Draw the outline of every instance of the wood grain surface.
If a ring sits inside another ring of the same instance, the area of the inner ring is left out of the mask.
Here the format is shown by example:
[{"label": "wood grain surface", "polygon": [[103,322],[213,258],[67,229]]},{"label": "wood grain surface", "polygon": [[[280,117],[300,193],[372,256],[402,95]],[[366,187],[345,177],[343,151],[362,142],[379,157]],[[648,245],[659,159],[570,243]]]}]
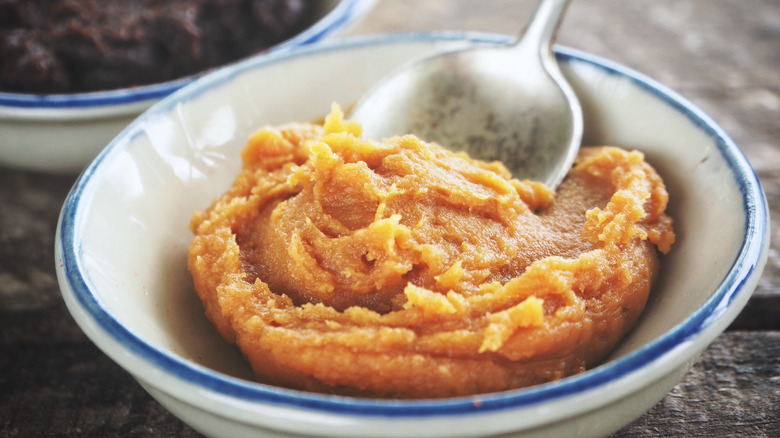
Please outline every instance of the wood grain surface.
[{"label": "wood grain surface", "polygon": [[[199,435],[159,405],[126,373],[96,348],[78,329],[62,303],[54,272],[53,240],[57,214],[76,175],[49,175],[0,167],[0,437],[63,436],[167,436],[194,437]],[[693,102],[725,129],[745,153],[762,181],[773,217],[780,217],[780,0],[574,0],[559,32],[558,43],[610,59],[658,80]],[[780,226],[773,224],[769,261],[752,300],[730,329],[715,340],[681,382],[649,412],[616,433],[614,437],[719,437],[731,436],[780,437]],[[465,30],[517,35],[533,9],[536,0],[380,0],[366,18],[347,32],[346,36],[393,32],[436,30]]]}]

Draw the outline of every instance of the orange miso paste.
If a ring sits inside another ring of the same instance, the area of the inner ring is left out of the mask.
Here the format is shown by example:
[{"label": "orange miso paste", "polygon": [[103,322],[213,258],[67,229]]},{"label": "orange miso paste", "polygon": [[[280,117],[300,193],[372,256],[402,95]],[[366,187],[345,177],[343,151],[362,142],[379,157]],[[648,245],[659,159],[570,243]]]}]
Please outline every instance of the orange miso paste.
[{"label": "orange miso paste", "polygon": [[323,124],[296,123],[259,129],[241,152],[243,166],[231,188],[204,211],[195,213],[191,225],[194,235],[187,263],[208,317],[225,340],[238,345],[261,382],[311,391],[358,396],[404,398],[448,397],[499,391],[547,382],[581,372],[603,360],[639,318],[659,269],[659,252],[667,253],[675,238],[670,217],[665,214],[668,197],[663,181],[640,152],[611,147],[583,147],[569,174],[554,194],[540,182],[515,180],[501,163],[478,161],[407,134],[380,141],[362,138],[360,125],[347,121],[336,105]]}]

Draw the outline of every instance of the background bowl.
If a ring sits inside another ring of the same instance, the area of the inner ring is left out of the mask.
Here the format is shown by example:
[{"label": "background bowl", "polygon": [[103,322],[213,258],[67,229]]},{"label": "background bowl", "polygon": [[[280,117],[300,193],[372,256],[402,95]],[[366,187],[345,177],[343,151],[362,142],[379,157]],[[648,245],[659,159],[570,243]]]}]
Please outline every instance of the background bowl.
[{"label": "background bowl", "polygon": [[673,92],[638,73],[590,55],[562,48],[557,53],[562,69],[582,101],[585,118],[584,144],[610,144],[642,150],[667,182],[678,240],[670,253],[662,259],[662,271],[642,318],[605,364],[576,376],[524,389],[452,399],[399,401],[327,396],[253,383],[251,372],[236,349],[225,344],[210,325],[193,290],[186,263],[191,211],[204,208],[228,187],[240,168],[239,152],[249,135],[261,125],[320,119],[335,101],[349,107],[381,76],[404,61],[469,41],[488,44],[507,43],[507,37],[452,33],[384,36],[311,46],[252,60],[213,73],[166,99],[132,123],[84,170],[62,208],[55,247],[58,276],[65,302],[80,327],[105,353],[132,374],[163,406],[206,435],[297,434],[344,436],[476,436],[522,431],[532,436],[596,436],[610,433],[650,409],[685,374],[700,352],[734,319],[751,295],[766,261],[768,244],[768,217],[766,201],[756,176],[737,146],[704,114]]},{"label": "background bowl", "polygon": [[[0,164],[34,170],[63,173],[77,173],[131,121],[157,101],[196,79],[199,75],[188,77],[166,82],[122,89],[96,92],[42,95],[0,92]],[[360,17],[372,7],[376,0],[315,0],[315,17],[311,25],[295,36],[276,45],[263,52],[260,56],[276,51],[281,51],[320,40],[342,30]]]}]

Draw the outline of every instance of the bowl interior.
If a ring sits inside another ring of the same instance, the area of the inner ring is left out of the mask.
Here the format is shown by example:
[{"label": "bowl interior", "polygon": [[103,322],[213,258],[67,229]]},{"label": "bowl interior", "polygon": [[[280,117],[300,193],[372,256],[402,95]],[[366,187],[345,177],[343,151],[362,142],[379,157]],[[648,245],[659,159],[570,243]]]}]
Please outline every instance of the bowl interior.
[{"label": "bowl interior", "polygon": [[[70,218],[72,238],[89,293],[76,292],[81,303],[91,300],[102,316],[119,322],[132,336],[186,365],[195,364],[241,379],[252,379],[251,372],[236,349],[224,343],[204,316],[186,267],[187,249],[192,237],[188,227],[192,212],[205,207],[228,188],[239,168],[239,152],[249,135],[260,126],[320,119],[334,101],[346,108],[386,72],[405,61],[461,42],[457,37],[423,38],[408,36],[329,45],[242,63],[237,67],[215,73],[158,104],[131,125],[85,170],[62,213]],[[612,360],[632,353],[676,327],[698,310],[727,278],[746,240],[746,200],[741,172],[748,172],[732,156],[735,152],[720,131],[695,110],[658,85],[620,67],[567,49],[558,53],[563,69],[582,101],[586,128],[584,144],[609,144],[642,150],[667,182],[678,240],[670,253],[662,259],[662,272],[641,321],[613,354]],[[478,39],[488,42],[504,41],[500,37],[482,36]]]},{"label": "bowl interior", "polygon": [[569,58],[565,72],[582,103],[585,120],[584,145],[613,145],[640,150],[645,154],[647,161],[659,171],[667,187],[670,200],[668,212],[674,219],[677,239],[670,253],[662,257],[662,268],[639,324],[623,341],[610,357],[615,358],[630,353],[681,323],[703,305],[727,278],[749,236],[746,221],[750,202],[741,186],[744,176],[737,173],[753,170],[739,167],[730,154],[729,140],[716,126],[689,104],[681,102],[672,91],[630,72],[612,70],[606,61],[596,64]]}]

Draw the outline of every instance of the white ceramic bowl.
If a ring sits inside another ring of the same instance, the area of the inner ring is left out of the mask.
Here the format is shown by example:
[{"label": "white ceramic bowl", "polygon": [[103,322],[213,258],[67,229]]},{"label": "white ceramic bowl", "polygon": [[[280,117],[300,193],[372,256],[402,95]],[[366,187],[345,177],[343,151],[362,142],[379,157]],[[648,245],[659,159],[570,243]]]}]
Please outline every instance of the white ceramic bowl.
[{"label": "white ceramic bowl", "polygon": [[[42,95],[0,92],[0,165],[57,173],[76,173],[92,160],[102,148],[136,117],[162,98],[196,79],[198,75],[157,84],[100,92]],[[376,0],[316,0],[316,22],[292,38],[272,47],[259,56],[270,52],[287,50],[302,45],[314,42],[330,36],[351,24],[371,8]]]},{"label": "white ceramic bowl", "polygon": [[670,214],[676,219],[677,243],[663,260],[662,272],[642,319],[605,364],[579,375],[526,389],[454,399],[400,401],[335,397],[256,384],[239,353],[220,339],[204,316],[186,267],[186,251],[192,237],[188,229],[191,212],[205,207],[228,187],[239,169],[239,153],[250,133],[261,125],[318,119],[327,113],[333,100],[348,106],[382,75],[405,60],[471,40],[487,43],[507,42],[502,36],[453,34],[391,35],[311,46],[254,60],[211,74],[161,102],[132,123],[85,170],[65,202],[57,230],[56,263],[63,296],[78,325],[110,357],[132,374],[157,400],[197,430],[212,436],[286,436],[290,434],[339,436],[458,437],[523,432],[531,436],[593,436],[606,434],[632,421],[660,400],[687,371],[699,354],[734,319],[750,297],[766,261],[768,242],[768,208],[757,177],[736,145],[709,118],[673,92],[634,71],[576,51],[559,48],[558,59],[582,102],[585,115],[585,144],[610,144],[640,149],[665,178],[671,195]]}]

